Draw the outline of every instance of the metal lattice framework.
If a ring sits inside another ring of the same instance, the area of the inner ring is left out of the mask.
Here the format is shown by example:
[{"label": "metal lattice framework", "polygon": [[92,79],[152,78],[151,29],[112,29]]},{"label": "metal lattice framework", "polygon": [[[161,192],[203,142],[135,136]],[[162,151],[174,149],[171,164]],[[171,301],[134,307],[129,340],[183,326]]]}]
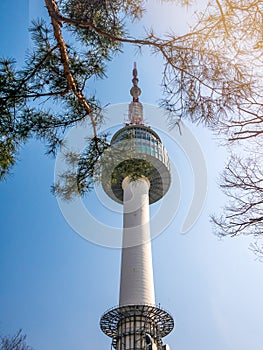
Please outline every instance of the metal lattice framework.
[{"label": "metal lattice framework", "polygon": [[100,326],[102,330],[105,334],[113,339],[113,345],[116,349],[117,340],[121,337],[126,334],[120,334],[120,327],[124,320],[126,322],[130,320],[138,323],[139,318],[146,325],[151,325],[151,329],[147,330],[147,326],[141,330],[142,333],[146,331],[146,330],[158,340],[167,335],[171,332],[174,327],[174,321],[172,316],[165,310],[155,306],[149,305],[126,305],[111,309],[104,313],[100,321]]}]

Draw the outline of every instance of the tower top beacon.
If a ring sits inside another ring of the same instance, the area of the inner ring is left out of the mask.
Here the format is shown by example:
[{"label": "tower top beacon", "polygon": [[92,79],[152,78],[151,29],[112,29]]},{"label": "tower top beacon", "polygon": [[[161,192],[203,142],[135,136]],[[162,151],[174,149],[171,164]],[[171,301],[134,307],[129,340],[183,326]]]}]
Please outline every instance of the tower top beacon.
[{"label": "tower top beacon", "polygon": [[132,102],[129,105],[129,114],[128,112],[129,120],[130,124],[143,124],[143,105],[139,101],[139,97],[141,94],[141,90],[138,86],[139,79],[138,78],[138,74],[137,70],[136,63],[134,63],[133,73],[133,77],[132,81],[133,85],[131,89],[130,88],[130,93],[133,98]]}]

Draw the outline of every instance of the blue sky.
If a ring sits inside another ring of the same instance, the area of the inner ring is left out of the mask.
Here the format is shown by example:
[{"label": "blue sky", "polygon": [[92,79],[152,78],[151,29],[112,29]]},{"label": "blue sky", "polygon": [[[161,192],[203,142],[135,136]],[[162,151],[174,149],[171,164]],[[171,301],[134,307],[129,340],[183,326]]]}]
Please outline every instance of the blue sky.
[{"label": "blue sky", "polygon": [[[21,328],[27,334],[29,343],[37,350],[63,350],[95,348],[110,349],[110,340],[99,330],[99,320],[102,313],[118,303],[120,250],[103,247],[89,242],[73,231],[63,217],[56,199],[50,192],[54,174],[54,159],[46,156],[44,147],[33,139],[21,149],[18,162],[13,170],[13,174],[0,184],[1,227],[0,246],[0,334],[12,334]],[[255,261],[255,256],[248,250],[249,238],[219,239],[213,233],[209,221],[209,214],[222,210],[224,199],[216,183],[226,157],[224,150],[219,148],[212,135],[206,129],[189,125],[199,142],[205,158],[208,172],[208,190],[205,206],[201,216],[190,232],[184,235],[179,233],[191,197],[192,179],[184,154],[164,137],[170,156],[177,166],[181,181],[181,202],[175,219],[162,235],[153,240],[153,254],[156,300],[175,317],[176,328],[165,340],[172,349],[189,350],[248,350],[261,350],[263,341],[262,322],[263,309],[262,296],[263,292],[262,263]],[[160,61],[136,54],[134,49],[125,49],[125,53],[114,60],[108,73],[109,79],[93,85],[104,104],[128,103],[130,99],[131,73],[133,62],[137,61],[142,92],[141,102],[155,104],[160,97],[159,78],[161,70]],[[45,15],[44,0],[0,0],[0,56],[14,57],[21,63],[30,44],[27,29],[32,18],[41,15]],[[158,24],[161,31],[162,23],[167,22],[168,5],[162,5],[162,12],[157,1],[153,1],[144,25]],[[169,10],[170,28],[175,21],[181,29],[187,13],[180,9]],[[109,221],[113,220],[109,212],[102,213],[99,205],[94,210],[94,214],[109,216]],[[94,194],[84,200],[87,207],[91,206]],[[114,217],[115,224],[121,225],[121,217]],[[180,16],[182,24],[177,21],[178,11],[182,11]]]}]

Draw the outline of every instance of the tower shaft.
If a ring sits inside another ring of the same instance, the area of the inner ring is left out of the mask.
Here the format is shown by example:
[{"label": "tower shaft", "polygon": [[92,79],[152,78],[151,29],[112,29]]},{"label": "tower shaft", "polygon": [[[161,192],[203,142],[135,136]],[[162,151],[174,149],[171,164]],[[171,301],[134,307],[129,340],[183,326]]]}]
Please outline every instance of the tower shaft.
[{"label": "tower shaft", "polygon": [[168,348],[162,343],[162,338],[169,334],[174,326],[174,321],[169,313],[155,305],[151,244],[149,205],[156,202],[163,197],[168,190],[171,182],[169,158],[158,134],[143,124],[143,107],[139,100],[141,91],[138,85],[137,69],[135,64],[133,71],[133,86],[130,91],[133,99],[129,106],[129,123],[115,133],[111,140],[111,145],[101,158],[102,169],[102,185],[106,193],[115,201],[123,204],[123,232],[119,306],[109,310],[102,315],[100,325],[103,332],[112,338],[112,346],[117,350],[163,350]]},{"label": "tower shaft", "polygon": [[119,306],[130,305],[154,305],[155,303],[151,245],[150,238],[149,205],[149,190],[150,182],[145,178],[141,178],[135,181],[129,181],[128,177],[124,179],[122,186],[123,188],[123,207],[124,211],[123,218],[123,244],[122,255]]}]

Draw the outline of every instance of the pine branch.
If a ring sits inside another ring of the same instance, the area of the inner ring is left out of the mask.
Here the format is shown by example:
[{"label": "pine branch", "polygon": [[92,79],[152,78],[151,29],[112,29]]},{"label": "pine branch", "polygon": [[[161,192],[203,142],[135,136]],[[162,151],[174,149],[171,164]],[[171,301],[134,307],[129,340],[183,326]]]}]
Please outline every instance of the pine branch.
[{"label": "pine branch", "polygon": [[92,114],[92,110],[85,97],[79,89],[75,80],[71,72],[69,64],[69,60],[66,45],[62,35],[61,28],[62,24],[59,18],[60,16],[59,9],[55,0],[45,0],[46,6],[48,10],[50,16],[55,38],[58,44],[59,50],[60,50],[61,60],[64,69],[64,73],[68,83],[68,89],[73,91],[73,92],[79,101],[84,107],[91,121],[93,129],[93,133],[94,137],[97,137],[96,122]]}]

